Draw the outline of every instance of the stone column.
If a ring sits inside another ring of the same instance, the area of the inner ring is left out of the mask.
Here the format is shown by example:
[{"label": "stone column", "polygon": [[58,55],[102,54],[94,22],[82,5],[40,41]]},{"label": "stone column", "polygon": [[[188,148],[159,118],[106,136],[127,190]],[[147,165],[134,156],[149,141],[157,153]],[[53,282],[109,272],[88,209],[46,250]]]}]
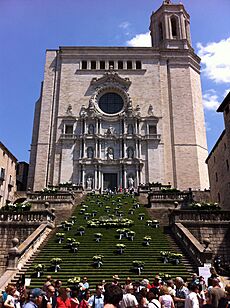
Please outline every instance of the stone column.
[{"label": "stone column", "polygon": [[98,153],[98,157],[100,160],[101,156],[101,139],[99,139]]},{"label": "stone column", "polygon": [[179,28],[181,29],[181,33],[182,39],[186,39],[186,35],[185,24],[184,18],[182,13],[180,16],[180,27]]},{"label": "stone column", "polygon": [[127,173],[126,166],[124,166],[124,188],[127,188]]},{"label": "stone column", "polygon": [[139,170],[138,165],[136,165],[136,187],[138,187],[140,183],[139,180],[139,173],[138,168]]},{"label": "stone column", "polygon": [[97,165],[95,165],[94,176],[94,189],[97,189]]},{"label": "stone column", "polygon": [[84,189],[85,187],[85,166],[82,166],[82,183]]}]

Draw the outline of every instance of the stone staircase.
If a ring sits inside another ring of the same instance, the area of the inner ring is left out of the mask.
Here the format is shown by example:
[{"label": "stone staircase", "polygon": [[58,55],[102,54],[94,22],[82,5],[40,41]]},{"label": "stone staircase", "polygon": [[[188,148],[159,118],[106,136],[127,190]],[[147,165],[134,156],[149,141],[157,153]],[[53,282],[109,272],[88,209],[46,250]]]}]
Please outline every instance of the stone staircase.
[{"label": "stone staircase", "polygon": [[[21,275],[25,273],[27,278],[32,278],[32,287],[38,287],[43,284],[45,276],[50,275],[55,279],[61,279],[67,286],[67,279],[76,276],[88,276],[90,283],[94,285],[104,279],[109,282],[114,274],[118,274],[121,278],[123,282],[127,276],[131,276],[133,279],[138,280],[147,277],[151,279],[156,273],[161,272],[169,274],[173,277],[178,275],[188,279],[191,275],[194,269],[185,255],[184,255],[182,264],[177,265],[167,264],[163,264],[160,257],[160,250],[168,250],[180,253],[181,251],[169,234],[165,233],[163,228],[154,229],[146,226],[146,221],[149,217],[145,207],[136,208],[134,215],[128,214],[128,211],[135,201],[132,197],[128,196],[123,198],[124,204],[121,209],[124,213],[124,217],[134,220],[134,224],[130,229],[136,232],[135,240],[133,242],[126,239],[119,241],[116,235],[116,228],[109,229],[101,228],[90,228],[86,227],[86,232],[84,236],[80,237],[76,231],[78,226],[82,225],[86,226],[87,222],[83,215],[79,214],[82,207],[75,207],[74,213],[77,217],[77,221],[70,231],[55,230],[58,232],[65,232],[65,238],[72,237],[81,242],[79,250],[75,255],[66,245],[66,241],[62,244],[58,244],[53,230],[53,236],[49,236],[37,252],[26,264],[15,278],[15,282]],[[105,205],[111,207],[111,212],[115,212],[110,200],[105,200],[104,204],[102,208],[98,207],[97,202],[97,198],[104,198],[101,196],[92,196],[92,201],[88,197],[84,204],[88,205],[87,211],[92,212],[93,209],[97,209],[97,218],[105,215]],[[32,267],[36,263],[42,263],[47,267],[42,278],[34,278]],[[63,259],[60,272],[54,273],[50,266],[49,260],[53,257],[59,257]],[[92,256],[96,254],[100,254],[104,255],[104,263],[102,268],[98,269],[92,266]],[[141,260],[145,262],[143,273],[139,276],[132,268],[132,260]],[[119,255],[114,251],[117,243],[124,243],[126,246],[124,255]],[[143,236],[150,235],[152,239],[150,246],[143,246]],[[95,243],[94,232],[99,232],[103,234],[103,240],[99,243]],[[140,222],[138,214],[145,212],[145,220]],[[158,217],[166,217],[167,215],[162,210]],[[152,218],[156,219],[156,216],[151,212]]]}]

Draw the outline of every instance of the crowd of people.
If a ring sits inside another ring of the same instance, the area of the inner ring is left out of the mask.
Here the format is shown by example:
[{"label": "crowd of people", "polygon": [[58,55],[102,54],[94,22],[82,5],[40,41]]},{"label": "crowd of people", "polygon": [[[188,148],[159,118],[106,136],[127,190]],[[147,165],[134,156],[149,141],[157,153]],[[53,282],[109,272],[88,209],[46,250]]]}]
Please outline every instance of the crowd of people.
[{"label": "crowd of people", "polygon": [[210,268],[210,276],[206,284],[203,277],[193,274],[190,281],[186,283],[180,276],[169,280],[163,279],[157,274],[151,283],[148,279],[143,279],[139,281],[132,281],[130,277],[127,278],[124,284],[122,284],[118,275],[111,276],[111,281],[107,283],[103,280],[100,284],[96,285],[96,289],[92,289],[88,281],[87,277],[83,277],[81,282],[69,288],[63,287],[61,280],[53,280],[51,276],[48,276],[42,287],[29,290],[25,287],[23,279],[17,285],[9,284],[4,291],[1,292],[1,303],[0,308],[104,308],[132,308],[130,307],[139,308],[230,308],[230,284],[223,286],[220,279],[213,268]]}]

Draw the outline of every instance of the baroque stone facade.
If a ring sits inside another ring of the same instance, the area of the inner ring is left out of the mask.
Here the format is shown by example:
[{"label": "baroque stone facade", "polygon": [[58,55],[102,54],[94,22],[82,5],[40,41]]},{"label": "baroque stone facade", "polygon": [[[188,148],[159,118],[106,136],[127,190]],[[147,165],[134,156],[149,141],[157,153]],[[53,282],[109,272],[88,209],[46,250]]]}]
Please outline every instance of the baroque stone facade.
[{"label": "baroque stone facade", "polygon": [[48,185],[56,185],[61,182],[81,183],[85,189],[101,190],[119,188],[135,188],[141,183],[154,182],[171,183],[172,187],[202,189],[209,187],[206,163],[207,149],[200,80],[200,60],[191,46],[190,29],[190,18],[183,5],[164,1],[162,5],[151,17],[150,29],[152,40],[152,47],[61,47],[57,50],[47,50],[44,79],[39,100],[36,104],[28,181],[28,187],[34,190],[39,190]]}]

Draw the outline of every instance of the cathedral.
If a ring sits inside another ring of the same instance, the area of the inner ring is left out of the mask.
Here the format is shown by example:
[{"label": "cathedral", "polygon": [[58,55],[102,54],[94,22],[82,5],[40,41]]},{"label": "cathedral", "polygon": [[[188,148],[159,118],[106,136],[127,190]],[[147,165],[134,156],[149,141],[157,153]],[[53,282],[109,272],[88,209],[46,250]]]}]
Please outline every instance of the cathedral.
[{"label": "cathedral", "polygon": [[163,2],[159,9],[152,13],[150,20],[150,31],[152,47],[91,47],[65,46],[55,50],[46,50],[45,70],[40,97],[36,104],[31,149],[28,188],[35,191],[51,185],[68,182],[82,185],[84,189],[97,191],[132,188],[137,188],[141,183],[158,182],[171,185],[179,189],[202,189],[209,188],[207,168],[204,160],[208,157],[200,78],[200,59],[194,52],[191,41],[190,30],[190,17],[182,4],[175,4],[168,0]]}]

